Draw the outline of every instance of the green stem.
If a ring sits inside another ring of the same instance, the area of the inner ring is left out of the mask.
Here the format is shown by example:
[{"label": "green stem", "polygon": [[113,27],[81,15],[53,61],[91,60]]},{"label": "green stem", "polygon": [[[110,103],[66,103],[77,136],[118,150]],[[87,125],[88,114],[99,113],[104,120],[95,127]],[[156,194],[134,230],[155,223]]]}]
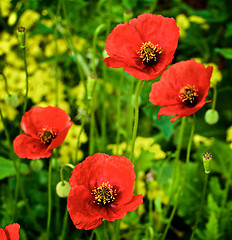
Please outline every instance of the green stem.
[{"label": "green stem", "polygon": [[2,114],[1,107],[0,110],[0,116],[3,124],[5,135],[10,147],[12,148],[12,143],[11,142],[9,133],[7,129],[5,120]]},{"label": "green stem", "polygon": [[[27,106],[28,94],[28,72],[27,68],[26,53],[26,48],[22,48],[23,59],[24,61],[25,73],[26,89],[25,97],[24,98],[24,102],[22,116],[23,116],[26,111]],[[20,134],[22,131],[21,129],[21,131]]]},{"label": "green stem", "polygon": [[49,161],[48,178],[48,208],[47,225],[47,240],[49,239],[50,231],[51,216],[52,212],[52,159],[51,157]]},{"label": "green stem", "polygon": [[217,95],[217,87],[215,83],[214,88],[214,93],[213,98],[212,105],[211,109],[214,110],[215,110]]},{"label": "green stem", "polygon": [[95,147],[94,137],[95,123],[95,95],[93,91],[92,101],[91,99],[90,114],[90,130],[89,147],[89,155],[92,155],[94,153]]},{"label": "green stem", "polygon": [[60,177],[63,184],[64,186],[64,182],[63,171],[64,167],[69,167],[73,169],[74,167],[74,165],[68,163],[63,165],[62,166],[60,170]]},{"label": "green stem", "polygon": [[193,115],[193,120],[192,124],[191,131],[189,139],[187,148],[186,161],[186,166],[184,175],[182,184],[180,189],[178,193],[176,201],[171,213],[168,223],[165,229],[164,233],[162,237],[162,240],[165,240],[166,236],[171,224],[173,218],[175,214],[176,210],[178,206],[179,201],[183,191],[187,177],[189,164],[190,160],[190,156],[192,141],[194,133],[195,123],[195,115]]},{"label": "green stem", "polygon": [[[181,124],[179,133],[177,145],[177,149],[175,155],[174,164],[174,168],[172,176],[172,183],[170,192],[169,197],[169,199],[172,199],[172,197],[175,192],[179,182],[180,162],[180,155],[182,146],[184,131],[185,127],[186,119],[184,116],[181,120]],[[164,216],[166,216],[169,211],[171,206],[170,207],[171,201],[169,200],[168,204],[165,210]],[[162,222],[159,222],[157,229],[160,229],[161,227]]]},{"label": "green stem", "polygon": [[106,220],[105,222],[104,220],[103,225],[104,236],[105,240],[109,240],[108,232],[107,225],[108,225]]},{"label": "green stem", "polygon": [[59,238],[59,240],[64,240],[65,235],[67,226],[68,218],[68,212],[67,207],[65,211],[65,216],[64,217],[62,229],[61,234]]},{"label": "green stem", "polygon": [[129,114],[128,113],[128,118],[127,133],[128,133],[127,140],[127,146],[126,150],[127,156],[129,155],[129,144],[131,139],[133,126],[133,108],[134,110],[132,102],[134,87],[135,78],[133,77],[131,77],[131,82],[129,98],[128,110]]},{"label": "green stem", "polygon": [[205,177],[203,190],[201,200],[199,211],[197,216],[195,224],[193,228],[192,234],[191,235],[190,240],[193,240],[194,238],[195,232],[200,219],[201,214],[204,206],[205,199],[207,187],[209,174],[205,174]]},{"label": "green stem", "polygon": [[120,119],[121,115],[121,95],[123,83],[124,77],[124,71],[122,71],[120,81],[118,92],[117,103],[117,127],[116,144],[116,154],[118,154],[118,150],[120,139],[120,135],[121,123]]},{"label": "green stem", "polygon": [[121,219],[118,219],[114,221],[114,229],[113,240],[119,240],[120,238],[119,239],[120,233],[120,227]]},{"label": "green stem", "polygon": [[9,91],[8,90],[7,78],[6,77],[4,73],[2,72],[0,72],[0,73],[3,77],[5,84],[5,90],[8,95],[10,95]]},{"label": "green stem", "polygon": [[131,152],[129,160],[130,159],[133,163],[134,151],[135,140],[136,138],[138,125],[139,113],[139,97],[144,81],[139,81],[137,85],[135,97],[135,117],[133,131],[132,135],[131,148]]},{"label": "green stem", "polygon": [[84,128],[84,126],[86,122],[88,117],[89,105],[89,100],[87,100],[87,103],[86,114],[84,118],[81,122],[81,128],[79,134],[77,138],[77,142],[75,152],[74,164],[76,164],[78,160],[78,152],[80,145],[80,139],[82,132]]}]

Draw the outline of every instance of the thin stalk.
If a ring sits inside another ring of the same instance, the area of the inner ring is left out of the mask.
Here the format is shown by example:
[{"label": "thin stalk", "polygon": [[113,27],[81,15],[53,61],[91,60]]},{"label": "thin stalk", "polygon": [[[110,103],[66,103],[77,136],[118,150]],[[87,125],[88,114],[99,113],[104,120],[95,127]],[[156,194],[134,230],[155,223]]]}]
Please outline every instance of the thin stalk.
[{"label": "thin stalk", "polygon": [[194,133],[195,123],[195,115],[193,115],[193,120],[192,124],[191,131],[189,139],[187,148],[186,161],[186,166],[184,175],[182,184],[177,196],[176,202],[174,206],[170,216],[169,219],[168,223],[165,229],[164,233],[162,237],[162,240],[165,240],[166,236],[171,224],[173,218],[175,214],[176,210],[178,206],[179,201],[184,188],[187,177],[189,164],[190,160],[190,155],[192,142]]},{"label": "thin stalk", "polygon": [[[25,85],[26,91],[24,99],[24,102],[22,116],[23,116],[26,111],[28,98],[28,85],[29,87],[28,80],[28,73],[27,66],[26,53],[26,49],[25,47],[23,48],[22,49],[23,58],[25,70],[25,83],[26,83]],[[21,131],[20,134],[22,131],[21,129]]]},{"label": "thin stalk", "polygon": [[81,128],[79,134],[77,138],[77,142],[75,152],[74,164],[76,164],[78,160],[78,152],[80,145],[80,139],[82,132],[84,128],[84,126],[86,122],[88,117],[89,105],[89,100],[87,100],[87,105],[85,118],[81,121]]},{"label": "thin stalk", "polygon": [[94,153],[95,147],[94,136],[95,120],[95,95],[93,92],[92,101],[91,99],[90,114],[90,130],[89,147],[89,155],[92,155]]},{"label": "thin stalk", "polygon": [[133,127],[133,111],[134,107],[132,103],[132,102],[134,87],[135,78],[133,77],[131,77],[131,83],[129,97],[128,109],[129,115],[128,113],[128,118],[127,133],[128,133],[127,138],[127,146],[126,153],[128,154],[126,154],[128,157],[129,153],[129,144],[131,139]]},{"label": "thin stalk", "polygon": [[108,225],[106,220],[105,222],[104,220],[103,224],[104,238],[105,240],[109,240],[108,232],[107,225]]},{"label": "thin stalk", "polygon": [[5,135],[10,147],[12,148],[12,145],[10,140],[10,136],[8,130],[6,126],[6,123],[4,118],[2,114],[1,107],[0,110],[0,116],[3,124]]},{"label": "thin stalk", "polygon": [[[186,119],[184,116],[181,120],[181,124],[178,138],[177,149],[175,155],[174,164],[174,168],[172,176],[172,183],[170,192],[169,197],[169,199],[171,199],[171,196],[175,193],[177,186],[178,186],[180,169],[179,168],[180,164],[179,159],[180,161],[180,155],[182,146],[184,131],[185,127]],[[169,202],[165,210],[164,216],[166,216],[169,211],[171,206],[170,207],[171,201],[169,201]],[[157,229],[160,229],[162,222],[159,222]]]},{"label": "thin stalk", "polygon": [[209,174],[205,174],[205,177],[203,190],[201,200],[199,211],[197,216],[195,224],[193,228],[192,234],[191,235],[190,240],[193,240],[194,238],[195,232],[197,228],[200,218],[202,211],[204,206],[206,193],[208,181]]},{"label": "thin stalk", "polygon": [[4,73],[2,72],[0,72],[0,73],[3,77],[5,84],[5,90],[8,95],[10,95],[9,91],[8,90],[7,78],[6,77]]},{"label": "thin stalk", "polygon": [[119,239],[120,233],[120,227],[121,219],[117,219],[119,220],[114,221],[114,227],[113,240],[119,240],[120,238]]},{"label": "thin stalk", "polygon": [[118,154],[118,149],[120,140],[120,136],[121,120],[120,122],[121,116],[121,95],[123,83],[124,77],[124,71],[122,70],[120,81],[118,92],[117,101],[117,126],[116,124],[117,128],[116,141],[116,154]]},{"label": "thin stalk", "polygon": [[65,216],[64,217],[62,229],[61,234],[59,238],[59,240],[64,240],[65,239],[65,235],[67,226],[68,218],[68,212],[67,207],[65,211]]},{"label": "thin stalk", "polygon": [[130,160],[133,162],[134,152],[135,139],[136,139],[138,125],[139,113],[139,97],[144,81],[139,81],[137,85],[135,96],[135,117],[133,131],[132,135],[131,148]]},{"label": "thin stalk", "polygon": [[215,110],[216,103],[217,97],[217,87],[215,83],[214,87],[214,91],[212,104],[212,108],[210,109]]},{"label": "thin stalk", "polygon": [[48,208],[47,225],[47,240],[49,239],[50,231],[51,218],[52,210],[52,185],[51,187],[52,183],[52,159],[51,157],[49,162],[48,177]]}]

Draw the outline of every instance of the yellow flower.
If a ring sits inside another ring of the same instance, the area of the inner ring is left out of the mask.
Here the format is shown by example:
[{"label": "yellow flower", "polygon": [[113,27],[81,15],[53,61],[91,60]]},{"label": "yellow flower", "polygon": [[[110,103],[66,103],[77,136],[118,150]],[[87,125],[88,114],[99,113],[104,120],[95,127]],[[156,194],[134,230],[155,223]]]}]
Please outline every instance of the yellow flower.
[{"label": "yellow flower", "polygon": [[126,150],[127,145],[126,142],[123,142],[119,144],[118,147],[118,154],[117,151],[117,145],[115,144],[111,144],[107,145],[107,149],[112,151],[113,154],[117,154],[121,156],[124,155],[124,154]]},{"label": "yellow flower", "polygon": [[207,138],[198,134],[195,134],[193,138],[193,141],[197,148],[202,144],[208,146],[213,142],[213,138]]},{"label": "yellow flower", "polygon": [[73,97],[76,95],[76,104],[83,109],[87,108],[86,107],[84,103],[83,104],[83,100],[85,96],[85,88],[83,83],[81,81],[76,87],[72,88],[72,90],[70,92],[70,96]]},{"label": "yellow flower", "polygon": [[201,28],[206,30],[209,29],[209,25],[206,23],[206,19],[203,18],[199,16],[193,15],[189,17],[189,21],[192,22],[196,23],[202,26],[201,27]]},{"label": "yellow flower", "polygon": [[0,5],[1,13],[2,17],[7,17],[9,15],[10,11],[12,4],[11,6],[11,1],[7,0],[2,0],[0,1]]},{"label": "yellow flower", "polygon": [[227,130],[227,135],[226,139],[229,144],[229,145],[232,150],[232,126],[230,126]]},{"label": "yellow flower", "polygon": [[36,23],[37,23],[40,17],[40,14],[37,12],[33,10],[27,9],[29,10],[27,10],[21,15],[18,25],[20,26],[24,26],[28,32],[29,29],[30,30],[31,27]]},{"label": "yellow flower", "polygon": [[[45,55],[46,57],[50,57],[55,55],[55,41],[53,36],[49,36],[50,42],[51,43],[46,44],[45,51]],[[62,54],[66,52],[68,50],[68,46],[66,40],[64,39],[57,39],[57,46],[58,54]]]},{"label": "yellow flower", "polygon": [[[70,128],[70,129],[67,136],[66,136],[65,140],[61,146],[60,146],[59,150],[60,156],[61,154],[60,161],[64,164],[70,162],[71,159],[72,163],[75,159],[76,148],[77,140],[79,134],[81,129],[81,126],[72,124],[74,125]],[[86,134],[83,129],[80,138],[80,145],[79,145],[80,147],[82,143],[86,143],[88,139]],[[78,159],[76,160],[80,161],[82,158],[83,160],[83,153],[79,148],[78,155]]]},{"label": "yellow flower", "polygon": [[181,14],[179,14],[176,18],[176,23],[180,30],[180,38],[184,38],[186,35],[186,30],[189,28],[190,24],[189,19],[185,16],[187,15]]}]

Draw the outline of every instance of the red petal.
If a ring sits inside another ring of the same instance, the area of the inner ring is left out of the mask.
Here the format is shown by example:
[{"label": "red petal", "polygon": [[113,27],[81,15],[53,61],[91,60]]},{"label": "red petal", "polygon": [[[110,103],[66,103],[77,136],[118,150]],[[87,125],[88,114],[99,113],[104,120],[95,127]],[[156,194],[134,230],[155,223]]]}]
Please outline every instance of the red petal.
[{"label": "red petal", "polygon": [[21,134],[15,138],[13,142],[14,150],[17,155],[21,158],[36,159],[43,158],[49,158],[52,152],[51,150],[47,150],[47,145],[42,143],[41,142],[39,139],[36,139],[28,135],[24,134]]},{"label": "red petal", "polygon": [[20,225],[16,223],[12,224],[11,224],[7,226],[6,225],[5,232],[7,236],[7,240],[19,240],[19,235]]},{"label": "red petal", "polygon": [[143,203],[143,196],[141,195],[136,195],[132,197],[131,201],[123,205],[116,205],[118,206],[113,205],[109,208],[107,212],[104,213],[103,218],[108,221],[113,221],[117,219],[122,219],[126,214],[126,213],[134,211],[138,208],[139,205]]},{"label": "red petal", "polygon": [[156,15],[149,13],[147,14],[143,14],[138,16],[138,18],[134,18],[129,21],[129,24],[133,25],[140,34],[141,38],[142,38],[143,42],[150,41],[154,44],[159,44],[163,49],[167,49],[167,51],[171,51],[176,49],[178,43],[179,33],[179,29],[176,24],[174,18],[163,17],[162,15]]},{"label": "red petal", "polygon": [[124,66],[125,66],[125,61],[124,63],[123,59],[121,59],[118,57],[107,57],[109,58],[105,58],[104,61],[107,66],[113,68],[120,68]]},{"label": "red petal", "polygon": [[[141,41],[140,35],[133,26],[132,26],[128,23],[123,23],[125,24],[120,24],[115,27],[112,31],[107,38],[105,48],[110,58],[116,59],[116,61],[124,62],[124,66],[127,65],[136,65],[136,62],[139,57],[138,56],[137,52],[140,48],[142,44],[142,39]],[[104,63],[112,63],[112,61],[107,61]],[[118,67],[118,63],[116,63],[117,65]]]},{"label": "red petal", "polygon": [[60,131],[71,127],[72,123],[70,122],[70,118],[65,111],[58,107],[41,107],[37,106],[26,112],[22,118],[21,125],[23,131],[28,134],[36,138],[38,137],[38,133],[43,131],[44,128],[50,128],[54,130],[56,129]]},{"label": "red petal", "polygon": [[93,202],[93,195],[91,195],[91,191],[89,189],[82,185],[78,185],[74,187],[72,185],[70,192],[70,193],[67,199],[67,208],[69,212],[71,218],[75,226],[79,229],[84,229],[86,230],[95,228],[101,224],[102,222],[101,212],[97,209],[96,210],[96,206]]},{"label": "red petal", "polygon": [[1,228],[0,229],[0,239],[3,240],[7,240],[7,237],[4,230]]}]

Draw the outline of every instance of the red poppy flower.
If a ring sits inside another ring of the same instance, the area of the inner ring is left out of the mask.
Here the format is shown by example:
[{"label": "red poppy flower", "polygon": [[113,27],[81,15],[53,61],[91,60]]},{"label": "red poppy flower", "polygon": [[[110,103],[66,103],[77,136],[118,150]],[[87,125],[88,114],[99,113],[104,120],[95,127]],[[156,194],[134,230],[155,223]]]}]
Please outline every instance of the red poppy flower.
[{"label": "red poppy flower", "polygon": [[110,57],[104,59],[104,61],[108,67],[117,68],[123,67],[127,73],[141,80],[149,80],[154,79],[162,73],[172,61],[178,43],[179,33],[179,29],[176,24],[174,19],[161,16],[162,15],[142,14],[126,23],[117,25],[112,31],[107,38],[105,48],[109,56]]},{"label": "red poppy flower", "polygon": [[37,106],[26,112],[22,118],[21,124],[22,130],[27,134],[21,134],[15,138],[13,144],[15,152],[20,158],[27,158],[32,159],[47,158],[51,156],[52,150],[62,144],[69,130],[73,123],[70,120],[70,118],[65,111],[58,107],[39,107]]},{"label": "red poppy flower", "polygon": [[142,195],[137,195],[133,196],[135,175],[134,166],[128,158],[115,155],[111,156],[103,153],[97,153],[92,156],[87,157],[83,162],[75,166],[72,172],[72,175],[69,181],[71,188],[70,193],[67,199],[67,208],[73,222],[78,229],[83,229],[87,230],[96,228],[102,223],[102,219],[109,221],[113,221],[117,219],[121,219],[129,212],[136,210],[139,205],[143,202]]},{"label": "red poppy flower", "polygon": [[0,228],[0,240],[19,240],[19,235],[20,225],[17,223],[13,223],[15,224],[11,224],[5,227],[5,229]]},{"label": "red poppy flower", "polygon": [[149,95],[149,99],[152,104],[164,107],[159,110],[158,118],[162,115],[177,115],[169,120],[173,122],[178,118],[187,116],[192,114],[196,112],[206,104],[206,103],[211,101],[205,101],[210,85],[210,79],[214,68],[210,66],[205,69],[204,64],[198,63],[194,60],[189,60],[187,61],[182,61],[173,65],[167,70],[163,73],[159,82],[153,83],[151,91]]}]

